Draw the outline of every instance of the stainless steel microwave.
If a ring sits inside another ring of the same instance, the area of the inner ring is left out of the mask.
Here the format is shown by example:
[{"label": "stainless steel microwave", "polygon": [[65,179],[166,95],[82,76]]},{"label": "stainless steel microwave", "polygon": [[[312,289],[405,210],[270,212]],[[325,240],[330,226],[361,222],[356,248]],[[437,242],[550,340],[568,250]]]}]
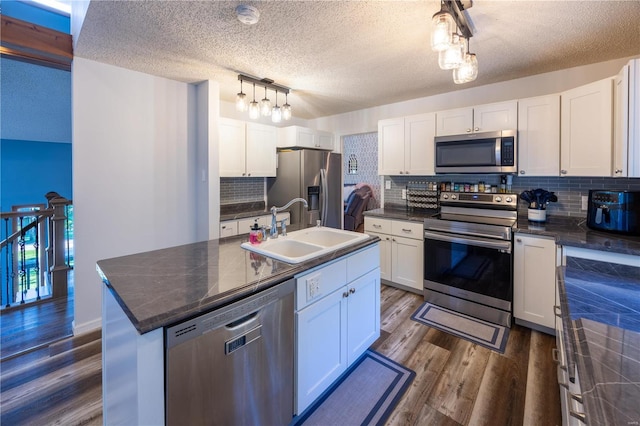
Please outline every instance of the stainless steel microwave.
[{"label": "stainless steel microwave", "polygon": [[489,173],[512,174],[517,172],[517,130],[505,130],[504,131],[475,133],[438,137],[434,138],[435,146],[435,173],[474,173],[485,174]]}]

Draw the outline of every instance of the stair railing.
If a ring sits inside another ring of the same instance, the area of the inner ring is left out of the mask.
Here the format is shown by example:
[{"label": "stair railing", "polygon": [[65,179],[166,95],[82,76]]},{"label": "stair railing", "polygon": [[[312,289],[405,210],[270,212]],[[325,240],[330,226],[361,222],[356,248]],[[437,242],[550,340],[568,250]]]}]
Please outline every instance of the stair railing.
[{"label": "stair railing", "polygon": [[[38,208],[30,210],[0,213],[0,233],[5,239],[0,242],[0,290],[1,305],[4,309],[36,302],[44,298],[66,297],[68,293],[68,271],[72,268],[71,264],[68,210],[73,203],[69,200],[53,192],[46,194],[48,205],[46,209]],[[45,251],[40,250],[45,247]]]}]

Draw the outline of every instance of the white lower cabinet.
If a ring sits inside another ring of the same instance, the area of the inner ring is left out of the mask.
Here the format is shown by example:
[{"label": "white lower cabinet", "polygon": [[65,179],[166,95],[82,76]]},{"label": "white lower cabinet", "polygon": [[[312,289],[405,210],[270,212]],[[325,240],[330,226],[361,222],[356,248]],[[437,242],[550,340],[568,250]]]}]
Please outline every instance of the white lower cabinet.
[{"label": "white lower cabinet", "polygon": [[369,217],[365,217],[365,233],[377,236],[381,239],[380,246],[380,261],[381,279],[388,281],[392,284],[398,284],[417,293],[422,293],[424,288],[423,280],[424,246],[423,223]]},{"label": "white lower cabinet", "polygon": [[[378,246],[376,245],[303,275],[297,278],[296,301],[296,327],[297,331],[296,354],[296,389],[295,414],[299,415],[317,399],[354,361],[358,359],[380,335],[380,273],[377,267]],[[362,273],[363,265],[367,265],[365,273],[349,281],[355,275]]]},{"label": "white lower cabinet", "polygon": [[514,238],[514,316],[517,323],[535,328],[542,326],[541,330],[552,334],[555,327],[554,305],[556,305],[556,246],[555,239],[547,237],[525,235],[517,233]]}]

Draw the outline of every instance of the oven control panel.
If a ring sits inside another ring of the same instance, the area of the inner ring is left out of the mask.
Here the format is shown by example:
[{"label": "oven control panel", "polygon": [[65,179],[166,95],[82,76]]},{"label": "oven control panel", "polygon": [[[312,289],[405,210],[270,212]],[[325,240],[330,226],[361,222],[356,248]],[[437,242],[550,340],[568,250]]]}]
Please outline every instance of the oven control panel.
[{"label": "oven control panel", "polygon": [[485,208],[512,209],[517,210],[518,195],[510,193],[499,193],[495,194],[491,193],[471,193],[449,192],[442,192],[440,195],[440,205],[474,206],[474,207]]}]

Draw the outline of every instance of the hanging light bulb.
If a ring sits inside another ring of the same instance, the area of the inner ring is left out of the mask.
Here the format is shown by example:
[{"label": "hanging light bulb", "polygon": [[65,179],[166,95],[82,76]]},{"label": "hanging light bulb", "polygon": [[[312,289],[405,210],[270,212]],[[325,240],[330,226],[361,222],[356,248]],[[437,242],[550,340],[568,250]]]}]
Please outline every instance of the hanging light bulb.
[{"label": "hanging light bulb", "polygon": [[248,110],[248,103],[247,101],[246,94],[243,93],[242,89],[242,85],[243,81],[241,80],[240,79],[241,85],[241,89],[239,93],[237,94],[236,99],[236,110],[243,112]]},{"label": "hanging light bulb", "polygon": [[449,12],[445,10],[444,2],[441,0],[441,10],[432,16],[431,41],[431,50],[440,52],[449,48],[453,41],[452,36],[456,31],[456,26],[453,18]]},{"label": "hanging light bulb", "polygon": [[281,122],[282,114],[281,108],[278,106],[277,97],[278,93],[276,89],[275,93],[276,97],[275,98],[275,106],[273,107],[271,116],[272,118],[272,122],[277,123]]},{"label": "hanging light bulb", "polygon": [[455,84],[461,84],[473,81],[477,78],[478,72],[478,64],[476,55],[469,52],[468,40],[467,39],[466,48],[466,52],[464,56],[463,62],[460,67],[453,70],[453,79]]},{"label": "hanging light bulb", "polygon": [[439,52],[439,61],[438,59],[439,67],[444,70],[453,69],[459,67],[462,63],[464,58],[465,46],[464,42],[465,38],[460,36],[457,34],[453,34],[453,41],[451,45],[448,49]]},{"label": "hanging light bulb", "polygon": [[265,85],[265,97],[261,100],[260,105],[260,110],[262,115],[265,116],[270,116],[271,114],[271,102],[267,97],[267,88]]},{"label": "hanging light bulb", "polygon": [[251,119],[255,119],[259,118],[260,114],[260,110],[258,102],[255,99],[255,82],[253,85],[253,100],[249,105],[249,115]]},{"label": "hanging light bulb", "polygon": [[288,93],[286,93],[285,96],[285,103],[282,107],[282,117],[285,121],[291,119],[292,112],[291,109],[291,105],[288,104]]}]

